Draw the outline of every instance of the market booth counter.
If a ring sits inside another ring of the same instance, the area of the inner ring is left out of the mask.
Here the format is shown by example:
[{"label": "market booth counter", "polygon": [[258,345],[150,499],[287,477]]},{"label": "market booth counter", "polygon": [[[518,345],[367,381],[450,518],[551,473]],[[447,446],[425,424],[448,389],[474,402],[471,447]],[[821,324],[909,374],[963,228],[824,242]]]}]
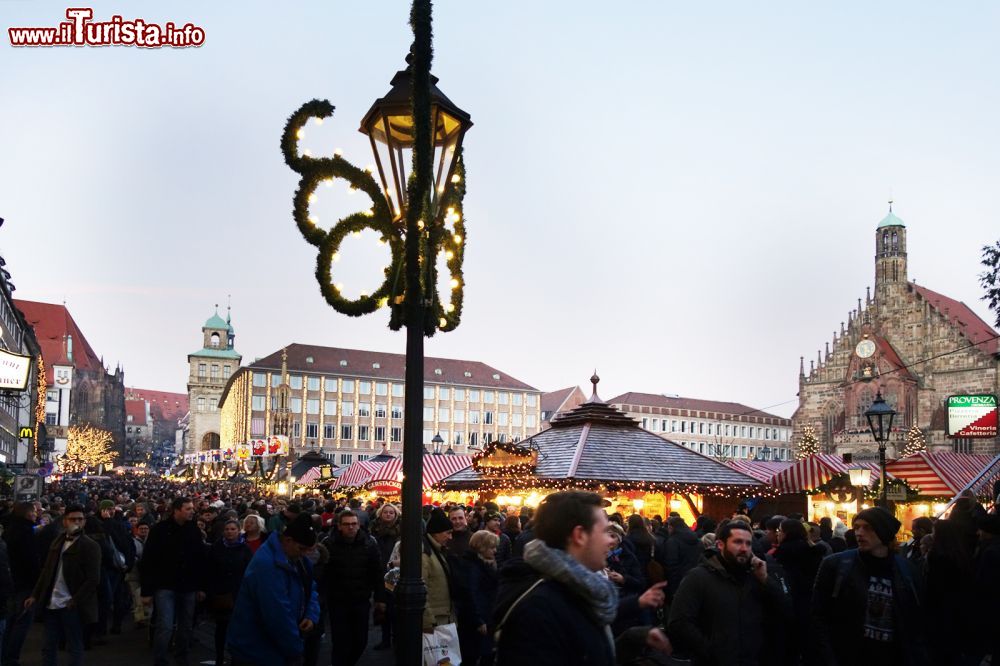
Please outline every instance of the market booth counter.
[{"label": "market booth counter", "polygon": [[471,499],[491,500],[508,507],[534,506],[549,493],[567,489],[583,489],[598,492],[610,502],[609,512],[665,517],[673,510],[690,522],[703,513],[717,519],[732,515],[741,499],[774,495],[773,490],[757,479],[641,428],[638,422],[600,400],[596,393],[597,376],[591,378],[595,389],[589,401],[552,420],[550,428],[518,443],[493,442],[473,458],[471,467],[448,477],[433,487],[442,499],[466,502]]}]

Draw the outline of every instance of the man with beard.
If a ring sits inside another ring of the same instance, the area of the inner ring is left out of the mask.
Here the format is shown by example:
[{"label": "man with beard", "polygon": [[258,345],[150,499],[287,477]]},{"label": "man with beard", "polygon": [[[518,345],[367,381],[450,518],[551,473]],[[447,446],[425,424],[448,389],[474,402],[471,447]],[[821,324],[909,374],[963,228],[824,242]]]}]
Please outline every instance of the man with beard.
[{"label": "man with beard", "polygon": [[740,521],[732,521],[719,526],[716,536],[716,550],[708,552],[704,561],[685,576],[674,596],[670,609],[667,632],[677,651],[692,656],[694,666],[717,664],[755,666],[763,661],[767,647],[765,643],[765,617],[775,614],[787,615],[787,601],[780,585],[774,577],[768,575],[767,564],[752,554],[753,535],[749,525]]}]

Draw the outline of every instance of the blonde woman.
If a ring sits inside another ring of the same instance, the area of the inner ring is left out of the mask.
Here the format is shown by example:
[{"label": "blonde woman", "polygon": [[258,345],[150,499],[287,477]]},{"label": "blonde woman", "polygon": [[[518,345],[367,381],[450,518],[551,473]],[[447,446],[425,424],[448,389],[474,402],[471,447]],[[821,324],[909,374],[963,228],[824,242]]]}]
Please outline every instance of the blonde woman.
[{"label": "blonde woman", "polygon": [[496,600],[498,584],[498,575],[496,557],[500,536],[488,530],[479,530],[472,535],[469,543],[470,549],[463,558],[469,594],[472,602],[472,611],[475,619],[471,624],[472,628],[467,635],[460,638],[463,649],[463,663],[484,665],[489,664],[493,650],[492,633],[489,626],[492,611]]}]

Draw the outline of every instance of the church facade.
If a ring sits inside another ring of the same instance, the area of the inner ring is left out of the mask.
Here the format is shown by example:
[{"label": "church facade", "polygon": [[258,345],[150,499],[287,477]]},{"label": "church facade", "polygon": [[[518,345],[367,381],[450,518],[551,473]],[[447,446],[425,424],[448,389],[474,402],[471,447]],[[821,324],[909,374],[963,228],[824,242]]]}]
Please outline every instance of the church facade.
[{"label": "church facade", "polygon": [[997,394],[1000,389],[1000,344],[995,331],[966,305],[909,280],[906,241],[907,228],[891,209],[875,230],[875,289],[862,298],[814,361],[799,360],[799,405],[792,419],[795,442],[800,442],[808,426],[815,433],[821,451],[840,454],[851,453],[856,460],[877,460],[877,445],[869,430],[864,414],[879,392],[897,413],[886,451],[890,458],[900,457],[909,437],[921,436],[929,450],[951,450],[967,453],[995,454],[1000,446],[998,439],[953,438],[948,435],[946,407],[948,396],[970,394]]}]

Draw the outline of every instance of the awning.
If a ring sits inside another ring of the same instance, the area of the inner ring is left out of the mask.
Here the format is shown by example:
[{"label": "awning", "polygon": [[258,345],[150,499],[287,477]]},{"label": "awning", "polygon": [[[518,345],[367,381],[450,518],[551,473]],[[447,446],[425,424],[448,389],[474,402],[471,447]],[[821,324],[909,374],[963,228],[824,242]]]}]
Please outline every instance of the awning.
[{"label": "awning", "polygon": [[793,463],[789,461],[767,461],[745,460],[730,460],[725,462],[726,465],[737,471],[752,477],[760,481],[767,482],[777,474],[789,468]]},{"label": "awning", "polygon": [[[423,456],[422,488],[428,488],[439,481],[457,472],[471,467],[473,457],[465,455],[427,454]],[[398,482],[402,480],[403,466],[402,458],[396,458],[385,463],[378,472],[374,474],[370,480],[373,485],[378,482],[391,481]]]},{"label": "awning", "polygon": [[833,454],[816,454],[797,461],[786,469],[773,476],[768,482],[783,493],[794,493],[813,490],[827,482],[835,476],[847,473],[850,468],[864,467],[872,470],[870,485],[876,484],[880,475],[879,464],[874,462],[862,462],[844,463],[841,456]]},{"label": "awning", "polygon": [[932,496],[952,496],[958,493],[981,473],[985,467],[991,463],[992,457],[984,455],[961,454],[954,452],[920,452],[893,462],[887,465],[887,472],[906,481],[910,486],[918,488],[921,495]]},{"label": "awning", "polygon": [[379,470],[384,463],[369,461],[355,461],[340,475],[334,488],[337,489],[348,487],[360,487],[370,480],[375,473]]},{"label": "awning", "polygon": [[321,467],[317,466],[309,469],[295,482],[302,485],[313,483],[322,479],[322,471]]}]

